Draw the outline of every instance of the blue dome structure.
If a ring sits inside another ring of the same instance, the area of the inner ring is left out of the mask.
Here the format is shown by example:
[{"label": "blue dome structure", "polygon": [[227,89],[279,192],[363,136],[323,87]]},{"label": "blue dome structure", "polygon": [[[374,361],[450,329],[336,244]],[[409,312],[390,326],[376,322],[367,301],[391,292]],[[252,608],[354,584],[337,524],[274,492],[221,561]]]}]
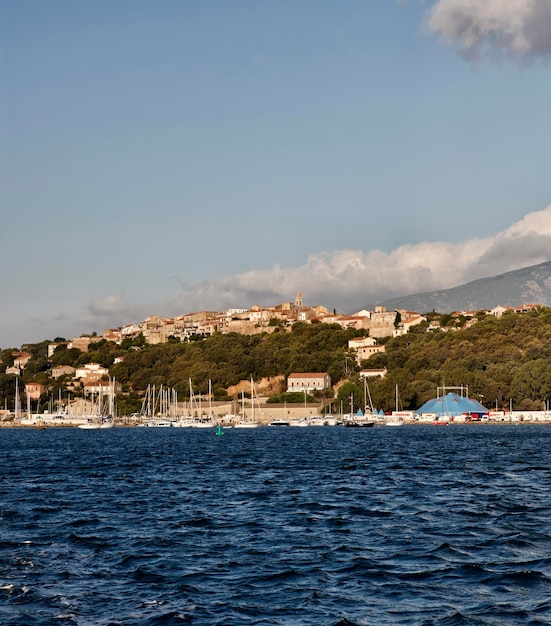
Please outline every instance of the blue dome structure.
[{"label": "blue dome structure", "polygon": [[419,415],[428,413],[434,414],[438,417],[450,417],[462,415],[479,416],[488,414],[489,410],[476,400],[450,392],[444,396],[432,399],[423,404],[416,412]]}]

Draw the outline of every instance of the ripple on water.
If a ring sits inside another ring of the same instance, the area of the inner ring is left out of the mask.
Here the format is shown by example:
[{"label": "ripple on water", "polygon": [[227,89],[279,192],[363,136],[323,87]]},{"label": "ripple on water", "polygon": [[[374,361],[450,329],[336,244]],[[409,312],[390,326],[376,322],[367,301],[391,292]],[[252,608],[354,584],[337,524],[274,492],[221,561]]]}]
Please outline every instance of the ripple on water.
[{"label": "ripple on water", "polygon": [[229,430],[224,438],[191,429],[113,429],[92,437],[90,432],[68,429],[39,433],[31,430],[5,429],[0,444],[4,461],[0,508],[0,624],[44,624],[63,623],[90,626],[192,623],[196,625],[359,626],[443,625],[448,624],[506,625],[551,623],[551,471],[548,466],[551,444],[547,428],[474,427],[454,425],[450,428],[356,429],[281,429]]}]

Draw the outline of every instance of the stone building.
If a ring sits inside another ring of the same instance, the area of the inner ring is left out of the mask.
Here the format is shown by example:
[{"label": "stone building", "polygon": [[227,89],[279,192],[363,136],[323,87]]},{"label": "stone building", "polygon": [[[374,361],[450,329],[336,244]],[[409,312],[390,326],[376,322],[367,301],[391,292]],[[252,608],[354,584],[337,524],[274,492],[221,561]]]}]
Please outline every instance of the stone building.
[{"label": "stone building", "polygon": [[329,374],[325,373],[293,373],[289,375],[287,383],[287,392],[301,392],[305,391],[310,392],[314,390],[331,389],[331,380]]}]

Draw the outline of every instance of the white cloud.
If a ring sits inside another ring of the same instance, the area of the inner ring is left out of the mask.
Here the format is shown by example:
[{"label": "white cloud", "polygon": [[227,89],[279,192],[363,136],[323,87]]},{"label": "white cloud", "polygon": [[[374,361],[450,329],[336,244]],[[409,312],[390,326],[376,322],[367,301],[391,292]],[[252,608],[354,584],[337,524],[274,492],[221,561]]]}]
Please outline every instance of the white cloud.
[{"label": "white cloud", "polygon": [[551,258],[551,205],[542,211],[531,213],[504,231],[488,238],[475,238],[459,243],[437,242],[424,242],[400,247],[390,253],[374,250],[367,252],[348,250],[311,255],[304,266],[292,268],[275,267],[269,270],[253,270],[216,281],[185,287],[167,306],[173,313],[204,309],[221,310],[231,307],[249,306],[255,303],[268,305],[290,300],[301,289],[307,304],[321,304],[350,312],[367,304],[371,304],[388,298],[456,286],[475,279],[491,276],[543,262]]},{"label": "white cloud", "polygon": [[458,47],[465,56],[472,58],[478,58],[485,55],[495,58],[507,56],[525,60],[535,58],[547,58],[551,56],[551,0],[438,0],[428,15],[427,23],[428,29],[447,42]]},{"label": "white cloud", "polygon": [[[99,333],[106,329],[140,321],[152,314],[168,316],[207,309],[220,311],[232,307],[246,307],[256,303],[270,305],[293,299],[299,289],[303,293],[306,304],[319,304],[349,313],[388,298],[457,286],[478,278],[488,277],[551,260],[551,205],[543,210],[530,213],[503,231],[491,237],[470,239],[459,243],[439,242],[425,242],[400,247],[388,253],[378,250],[367,251],[344,250],[311,255],[303,266],[287,268],[277,265],[268,270],[252,270],[215,281],[182,286],[177,294],[166,302],[152,302],[142,299],[139,305],[129,303],[122,294],[113,294],[105,298],[90,300],[77,312],[65,307],[64,314],[30,320],[21,317],[20,324],[11,322],[6,329],[0,328],[5,338],[20,336],[26,341],[40,341],[47,337],[69,337],[95,331]],[[8,339],[7,345],[19,345],[17,340]]]},{"label": "white cloud", "polygon": [[108,328],[116,328],[124,324],[137,322],[154,313],[151,309],[151,303],[143,302],[139,305],[129,303],[122,294],[112,294],[103,298],[92,299],[85,304],[79,313],[75,314],[72,324],[73,328],[76,326],[82,328],[78,334],[92,331],[101,332]]}]

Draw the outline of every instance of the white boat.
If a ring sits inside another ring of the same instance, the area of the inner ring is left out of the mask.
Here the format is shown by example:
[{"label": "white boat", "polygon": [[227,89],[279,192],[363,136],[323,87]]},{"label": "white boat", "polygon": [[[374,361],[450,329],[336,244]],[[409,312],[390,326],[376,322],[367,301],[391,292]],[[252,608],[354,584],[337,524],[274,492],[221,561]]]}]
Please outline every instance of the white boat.
[{"label": "white boat", "polygon": [[179,428],[212,427],[215,425],[214,422],[207,421],[203,421],[197,418],[190,416],[184,416],[171,424],[174,427]]},{"label": "white boat", "polygon": [[215,422],[213,420],[207,419],[203,420],[199,419],[192,421],[191,426],[193,428],[212,428],[216,426]]},{"label": "white boat", "polygon": [[[189,391],[190,395],[189,406],[189,415],[185,416],[180,420],[178,425],[182,427],[201,428],[212,428],[216,426],[215,422],[212,415],[211,402],[211,382],[209,379],[209,411],[207,416],[203,416],[203,410],[201,404],[201,396],[199,396],[199,402],[195,397],[192,386],[192,381],[190,377],[189,382]],[[196,415],[191,415],[194,411]]]},{"label": "white boat", "polygon": [[113,421],[109,419],[97,421],[93,420],[78,426],[79,429],[106,429],[113,428],[115,425]]},{"label": "white boat", "polygon": [[[353,427],[355,428],[360,427],[367,428],[375,426],[375,418],[373,405],[369,388],[366,377],[364,379],[364,393],[363,402],[364,406],[363,411],[360,407],[355,414],[351,413],[343,416],[343,423],[345,427]],[[353,405],[353,401],[351,401],[351,408]]]},{"label": "white boat", "polygon": [[294,427],[307,427],[311,424],[307,417],[305,417],[301,419],[290,420],[289,422],[289,426]]},{"label": "white boat", "polygon": [[[201,416],[192,423],[192,427],[197,428],[213,428],[217,425],[214,419],[212,408],[212,383],[209,378],[208,385],[208,413],[206,417],[202,414],[201,406],[199,408],[199,413]],[[191,380],[190,382],[190,391],[191,389]]]},{"label": "white boat", "polygon": [[395,398],[395,404],[396,408],[392,415],[392,419],[385,421],[385,425],[391,427],[399,427],[404,425],[405,423],[400,415],[399,406],[398,384],[396,385]]},{"label": "white boat", "polygon": [[79,424],[78,428],[87,430],[92,429],[109,429],[115,426],[112,416],[114,413],[114,401],[115,379],[109,379],[109,388],[107,414],[102,414],[105,409],[99,397],[98,396],[97,412],[87,417],[87,421],[85,423]]},{"label": "white boat", "polygon": [[[242,392],[242,419],[235,423],[234,426],[236,428],[258,428],[261,424],[255,420],[255,391],[253,378],[251,377],[250,381],[251,391],[251,414],[250,418],[246,418],[245,414],[244,401],[244,392]],[[258,403],[258,399],[256,398],[256,399]],[[259,409],[260,411],[260,404]]]},{"label": "white boat", "polygon": [[324,426],[326,425],[326,421],[323,417],[318,415],[315,415],[309,418],[309,425],[318,427],[320,426]]},{"label": "white boat", "polygon": [[136,426],[142,427],[155,428],[162,428],[171,427],[175,424],[167,420],[149,420]]},{"label": "white boat", "polygon": [[157,394],[154,386],[148,385],[139,414],[140,422],[135,425],[139,427],[158,428],[164,428],[177,426],[177,394],[175,390],[161,385]]},{"label": "white boat", "polygon": [[373,414],[369,412],[365,413],[360,409],[355,413],[349,413],[343,415],[342,424],[346,427],[352,428],[367,427],[373,427],[375,423]]}]

